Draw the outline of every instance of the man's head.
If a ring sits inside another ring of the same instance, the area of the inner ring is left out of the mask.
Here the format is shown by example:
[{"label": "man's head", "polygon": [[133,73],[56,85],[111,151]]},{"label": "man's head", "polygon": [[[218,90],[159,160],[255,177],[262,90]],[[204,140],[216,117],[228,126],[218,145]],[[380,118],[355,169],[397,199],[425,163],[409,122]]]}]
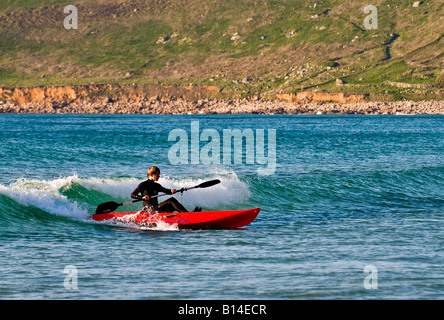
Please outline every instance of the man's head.
[{"label": "man's head", "polygon": [[148,179],[154,180],[157,181],[159,179],[160,175],[160,170],[159,168],[155,166],[151,166],[147,171],[147,175]]}]

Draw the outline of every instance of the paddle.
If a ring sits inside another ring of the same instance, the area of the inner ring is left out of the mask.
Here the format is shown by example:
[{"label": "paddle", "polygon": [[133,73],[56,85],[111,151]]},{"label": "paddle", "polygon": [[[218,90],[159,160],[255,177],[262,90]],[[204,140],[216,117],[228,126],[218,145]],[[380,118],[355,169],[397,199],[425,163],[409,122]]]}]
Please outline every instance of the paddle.
[{"label": "paddle", "polygon": [[[143,199],[137,199],[132,201],[124,203],[119,203],[112,201],[103,203],[99,205],[96,209],[95,215],[96,214],[100,214],[109,213],[115,211],[118,207],[130,204],[141,201],[143,201]],[[182,188],[175,193],[182,192],[197,188],[207,188],[215,185],[221,182],[217,179],[214,180],[212,180],[201,183],[199,185],[192,187],[186,188]],[[161,197],[159,196],[164,196],[167,194],[159,194],[161,195],[156,195],[149,198]]]}]

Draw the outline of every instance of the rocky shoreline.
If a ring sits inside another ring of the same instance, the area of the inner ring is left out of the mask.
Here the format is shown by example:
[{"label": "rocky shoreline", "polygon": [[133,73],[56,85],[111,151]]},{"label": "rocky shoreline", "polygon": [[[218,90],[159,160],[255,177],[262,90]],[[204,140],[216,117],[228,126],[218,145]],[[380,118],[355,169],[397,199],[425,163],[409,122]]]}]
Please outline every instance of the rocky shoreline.
[{"label": "rocky shoreline", "polygon": [[418,102],[410,101],[386,102],[365,102],[344,104],[340,103],[297,103],[257,99],[219,100],[212,100],[208,99],[195,101],[175,100],[162,101],[161,99],[153,99],[140,102],[113,102],[108,99],[98,102],[62,102],[50,101],[26,103],[20,104],[0,102],[0,113],[22,113],[45,114],[444,114],[444,101],[422,101]]}]

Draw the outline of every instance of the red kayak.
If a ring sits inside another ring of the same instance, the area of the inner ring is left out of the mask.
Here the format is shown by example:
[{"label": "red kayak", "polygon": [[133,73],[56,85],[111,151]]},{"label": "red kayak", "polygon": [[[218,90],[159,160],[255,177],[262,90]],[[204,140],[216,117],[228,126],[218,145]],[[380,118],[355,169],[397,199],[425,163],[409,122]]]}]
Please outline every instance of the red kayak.
[{"label": "red kayak", "polygon": [[160,222],[165,222],[171,225],[176,225],[182,229],[226,229],[239,228],[247,225],[253,221],[260,212],[260,208],[254,208],[252,209],[243,210],[221,211],[191,212],[159,213],[149,213],[141,211],[135,212],[115,212],[96,214],[91,216],[91,218],[97,221],[105,221],[105,220],[126,222],[127,223],[135,223],[140,225],[155,226]]}]

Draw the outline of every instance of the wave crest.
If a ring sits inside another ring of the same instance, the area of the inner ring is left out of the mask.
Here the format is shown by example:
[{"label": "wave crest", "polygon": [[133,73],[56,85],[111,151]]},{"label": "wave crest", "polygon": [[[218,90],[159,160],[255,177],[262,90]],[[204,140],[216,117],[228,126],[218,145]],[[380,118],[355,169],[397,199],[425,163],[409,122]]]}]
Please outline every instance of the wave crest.
[{"label": "wave crest", "polygon": [[[108,201],[129,201],[131,192],[143,180],[131,177],[117,178],[98,178],[94,177],[84,178],[75,175],[51,180],[33,180],[20,179],[8,185],[0,185],[0,194],[12,199],[24,206],[38,208],[49,213],[77,219],[88,219],[100,203]],[[164,187],[172,189],[179,189],[183,187],[191,187],[215,178],[221,180],[220,184],[207,188],[190,190],[183,193],[174,195],[182,204],[191,210],[196,206],[215,210],[233,207],[249,199],[250,193],[248,184],[240,180],[234,172],[223,172],[214,174],[206,178],[171,178],[164,175],[159,181]],[[172,196],[159,197],[160,202]],[[125,209],[136,211],[133,205]]]}]

